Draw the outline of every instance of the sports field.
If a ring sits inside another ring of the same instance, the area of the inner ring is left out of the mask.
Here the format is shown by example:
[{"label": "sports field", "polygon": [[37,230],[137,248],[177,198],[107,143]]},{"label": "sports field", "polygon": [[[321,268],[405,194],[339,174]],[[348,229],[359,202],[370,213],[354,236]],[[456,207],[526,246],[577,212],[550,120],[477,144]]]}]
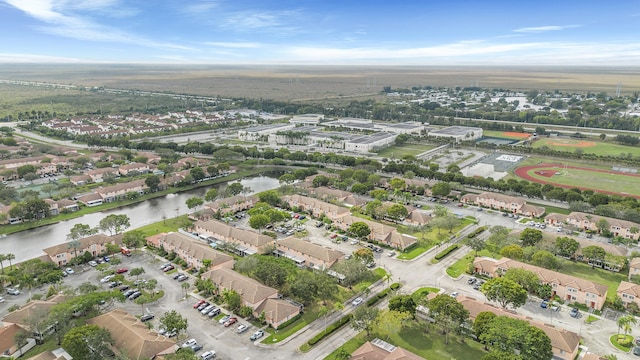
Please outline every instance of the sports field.
[{"label": "sports field", "polygon": [[389,158],[401,159],[404,155],[411,155],[415,156],[421,153],[435,148],[435,146],[428,145],[422,144],[406,144],[402,146],[394,146],[383,149],[378,152],[378,156]]},{"label": "sports field", "polygon": [[495,131],[493,130],[483,130],[483,135],[488,137],[501,138],[507,139],[510,140],[523,140],[527,139],[532,136],[532,134],[516,132]]},{"label": "sports field", "polygon": [[571,166],[560,164],[539,164],[519,167],[514,172],[516,176],[534,182],[568,188],[578,188],[584,190],[592,190],[610,194],[618,194],[640,198],[640,174],[632,174],[605,170],[585,167]]},{"label": "sports field", "polygon": [[539,148],[545,146],[552,150],[574,152],[579,149],[584,153],[590,153],[598,155],[618,156],[623,153],[627,154],[630,153],[634,156],[640,156],[640,147],[636,147],[621,145],[613,143],[593,140],[589,139],[575,139],[544,137],[533,142],[533,148]]}]

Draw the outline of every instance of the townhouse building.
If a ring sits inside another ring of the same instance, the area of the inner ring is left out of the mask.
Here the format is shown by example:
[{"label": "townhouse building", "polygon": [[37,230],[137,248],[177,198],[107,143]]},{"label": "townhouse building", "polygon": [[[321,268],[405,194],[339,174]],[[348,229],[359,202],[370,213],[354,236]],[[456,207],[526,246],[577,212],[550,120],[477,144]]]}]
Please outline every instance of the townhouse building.
[{"label": "townhouse building", "polygon": [[77,256],[82,256],[85,252],[89,252],[93,257],[107,252],[106,244],[114,244],[121,245],[122,243],[123,234],[108,236],[104,234],[95,234],[78,240],[79,246],[76,248],[71,247],[69,243],[65,243],[44,249],[43,250],[53,263],[59,266],[64,266]]},{"label": "townhouse building", "polygon": [[247,210],[253,207],[260,199],[256,196],[244,196],[239,195],[228,198],[219,199],[212,202],[204,204],[204,207],[210,210],[215,213],[219,213],[223,216]]},{"label": "townhouse building", "polygon": [[417,238],[410,235],[399,233],[394,227],[380,223],[372,221],[349,215],[347,215],[339,218],[334,221],[334,226],[346,232],[352,224],[356,222],[362,222],[366,224],[371,231],[368,237],[369,240],[373,240],[401,250],[405,249],[417,242]]},{"label": "townhouse building", "polygon": [[551,285],[552,289],[552,296],[558,296],[564,301],[582,304],[590,308],[601,310],[605,303],[608,290],[608,286],[595,282],[575,277],[521,262],[504,257],[499,260],[485,257],[476,257],[473,263],[474,271],[479,274],[491,277],[499,277],[511,268],[518,268],[530,271],[537,275],[541,283]]},{"label": "townhouse building", "polygon": [[629,281],[633,275],[640,275],[640,257],[633,257],[629,262],[629,271],[628,275]]},{"label": "townhouse building", "polygon": [[460,201],[465,204],[471,204],[481,206],[492,209],[532,217],[539,217],[543,215],[545,211],[544,207],[530,205],[522,198],[507,195],[498,193],[488,192],[484,192],[480,194],[466,194],[461,197]]},{"label": "townhouse building", "polygon": [[275,246],[275,240],[267,235],[259,234],[255,232],[238,228],[217,220],[212,220],[204,221],[198,220],[193,225],[194,231],[198,233],[200,237],[204,238],[213,243],[224,243],[233,245],[235,253],[241,256],[256,254],[264,254],[270,252]]},{"label": "townhouse building", "polygon": [[640,285],[633,283],[625,281],[621,281],[616,291],[617,297],[621,299],[624,306],[627,307],[630,303],[634,303],[640,307]]},{"label": "townhouse building", "polygon": [[276,289],[266,286],[255,280],[240,274],[230,269],[224,268],[217,269],[208,271],[202,274],[202,279],[210,279],[218,288],[220,292],[227,290],[234,290],[242,297],[242,305],[247,306],[252,308],[256,317],[260,317],[260,314],[264,313],[265,319],[270,325],[277,329],[280,325],[299,314],[302,309],[284,300],[279,299],[278,291]]},{"label": "townhouse building", "polygon": [[129,182],[98,188],[95,191],[96,194],[101,195],[102,201],[106,203],[124,199],[128,193],[136,193],[140,195],[144,194],[148,187],[145,182],[145,179],[140,179]]},{"label": "townhouse building", "polygon": [[575,359],[579,352],[580,336],[574,332],[560,328],[503,310],[503,309],[467,296],[460,295],[455,299],[462,304],[465,309],[469,311],[469,316],[472,321],[482,312],[491,312],[498,316],[505,316],[516,319],[527,321],[531,325],[540,329],[550,338],[553,355],[553,359],[571,360]]},{"label": "townhouse building", "polygon": [[291,208],[297,207],[302,211],[307,212],[314,217],[319,218],[323,216],[326,216],[333,221],[343,217],[351,213],[348,208],[328,203],[320,200],[305,196],[299,195],[291,195],[289,196],[284,196],[283,201]]},{"label": "townhouse building", "polygon": [[145,174],[150,173],[151,169],[149,164],[137,163],[131,163],[129,164],[123,165],[118,168],[118,170],[119,174],[123,176],[127,176],[131,174]]},{"label": "townhouse building", "polygon": [[554,226],[570,225],[582,230],[599,231],[598,222],[606,221],[609,230],[613,236],[618,236],[637,241],[640,237],[640,224],[624,220],[580,212],[572,212],[568,215],[553,213],[550,214],[545,217],[545,223]]},{"label": "townhouse building", "polygon": [[293,237],[287,237],[276,242],[276,248],[273,252],[275,256],[288,258],[295,262],[301,266],[306,266],[320,270],[325,270],[330,268],[335,262],[344,257],[344,253],[326,247]]},{"label": "townhouse building", "polygon": [[111,176],[115,177],[116,176],[120,176],[119,170],[116,168],[97,168],[99,169],[94,169],[86,172],[85,175],[89,176],[91,178],[91,182],[95,183],[99,183],[103,182],[105,177]]},{"label": "townhouse building", "polygon": [[223,267],[230,269],[233,268],[234,261],[233,257],[216,250],[202,241],[181,233],[170,232],[157,234],[147,238],[147,243],[152,245],[157,248],[161,248],[168,252],[173,252],[188,264],[188,268],[200,269],[205,267],[204,260],[212,261],[208,269],[217,269]]}]

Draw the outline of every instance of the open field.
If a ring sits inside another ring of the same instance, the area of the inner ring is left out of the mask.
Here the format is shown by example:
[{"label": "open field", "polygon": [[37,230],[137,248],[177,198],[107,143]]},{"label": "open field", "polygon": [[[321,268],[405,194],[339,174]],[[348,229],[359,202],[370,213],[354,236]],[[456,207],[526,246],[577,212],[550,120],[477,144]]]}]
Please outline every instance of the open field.
[{"label": "open field", "polygon": [[545,138],[543,137],[533,142],[533,148],[540,148],[545,146],[552,150],[573,152],[580,151],[584,153],[592,153],[598,155],[602,155],[617,156],[623,153],[627,154],[630,153],[634,156],[640,156],[640,148],[636,147],[621,145],[613,143],[593,140],[558,138]]},{"label": "open field", "polygon": [[540,164],[538,165],[522,166],[517,168],[514,172],[516,176],[534,182],[569,188],[579,188],[585,190],[596,190],[604,193],[615,194],[630,195],[636,197],[640,197],[640,174],[634,174],[624,173],[586,167],[571,166],[563,164]]},{"label": "open field", "polygon": [[640,68],[552,67],[488,67],[362,66],[275,66],[191,65],[101,65],[5,64],[0,69],[0,79],[49,82],[67,84],[181,93],[210,96],[260,98],[283,100],[316,100],[362,98],[378,96],[383,86],[399,87],[430,86],[464,87],[473,86],[519,90],[535,89],[586,92],[614,92],[618,83],[623,83],[622,93],[626,94],[640,88]]},{"label": "open field", "polygon": [[523,140],[528,138],[532,136],[532,134],[526,133],[513,132],[509,132],[489,130],[483,130],[483,135],[488,137],[501,138],[512,140]]},{"label": "open field", "polygon": [[421,153],[435,148],[435,146],[428,145],[422,144],[406,144],[402,146],[394,146],[383,149],[378,152],[378,156],[384,157],[392,159],[400,159],[406,155],[411,155],[415,156]]}]

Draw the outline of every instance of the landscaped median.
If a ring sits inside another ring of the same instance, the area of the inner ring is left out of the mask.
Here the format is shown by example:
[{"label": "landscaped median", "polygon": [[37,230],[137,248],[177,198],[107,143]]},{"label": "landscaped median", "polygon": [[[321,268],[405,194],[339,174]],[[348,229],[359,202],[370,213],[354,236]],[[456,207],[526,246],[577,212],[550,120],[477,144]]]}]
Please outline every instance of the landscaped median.
[{"label": "landscaped median", "polygon": [[451,253],[461,247],[460,246],[459,244],[452,244],[442,251],[435,255],[434,259],[430,262],[434,263],[438,262],[447,256]]}]

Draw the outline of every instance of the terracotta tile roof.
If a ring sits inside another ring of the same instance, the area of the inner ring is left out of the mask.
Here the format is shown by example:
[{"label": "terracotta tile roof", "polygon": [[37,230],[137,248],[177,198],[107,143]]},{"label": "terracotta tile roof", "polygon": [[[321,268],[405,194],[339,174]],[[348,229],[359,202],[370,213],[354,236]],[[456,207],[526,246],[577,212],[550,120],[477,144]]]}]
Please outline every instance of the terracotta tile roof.
[{"label": "terracotta tile roof", "polygon": [[114,309],[114,310],[89,320],[89,324],[94,324],[106,329],[111,333],[116,348],[126,353],[129,359],[148,359],[152,358],[157,354],[167,349],[175,346],[175,342],[168,338],[160,335],[155,331],[148,328],[145,324],[141,322],[134,316],[121,309]]},{"label": "terracotta tile roof", "polygon": [[[112,236],[108,236],[104,234],[95,234],[90,236],[83,238],[79,240],[81,246],[78,250],[78,253],[82,254],[86,248],[92,245],[97,244],[103,245],[109,243],[115,242],[117,245],[122,243],[123,234],[120,234]],[[70,249],[68,243],[64,243],[47,248],[42,250],[51,257],[54,257],[59,254],[69,252],[73,252],[73,249]]]},{"label": "terracotta tile roof", "polygon": [[278,291],[275,289],[264,285],[257,281],[231,270],[224,268],[220,268],[205,272],[202,276],[203,279],[210,279],[216,284],[226,289],[234,289],[248,304],[256,304],[270,297],[277,295]]},{"label": "terracotta tile roof", "polygon": [[617,294],[625,293],[626,294],[632,295],[636,297],[640,297],[640,285],[633,283],[625,281],[621,281],[617,289]]},{"label": "terracotta tile roof", "polygon": [[160,241],[171,244],[177,248],[181,249],[190,256],[199,260],[207,259],[211,259],[211,266],[215,267],[230,261],[233,262],[233,257],[215,250],[201,241],[192,238],[183,234],[173,232],[161,235]]},{"label": "terracotta tile roof", "polygon": [[65,301],[66,297],[62,295],[56,295],[46,300],[33,300],[24,305],[17,310],[11,312],[4,317],[1,321],[8,323],[14,323],[20,325],[27,325],[27,318],[33,313],[48,313],[51,308],[55,305],[63,301]]},{"label": "terracotta tile roof", "polygon": [[14,324],[6,324],[0,328],[0,354],[10,355],[17,351],[14,339],[17,334],[26,331],[18,325]]},{"label": "terracotta tile roof", "polygon": [[227,238],[246,243],[257,248],[260,248],[266,245],[274,243],[274,238],[251,231],[237,228],[216,220],[210,220],[208,221],[195,221],[194,226],[204,229],[204,230],[214,234],[219,234]]},{"label": "terracotta tile roof", "polygon": [[355,360],[422,360],[423,358],[405,349],[394,346],[379,339],[375,339],[365,343],[353,352],[350,359]]},{"label": "terracotta tile roof", "polygon": [[331,263],[344,256],[342,252],[316,244],[296,238],[291,236],[277,241],[276,245],[278,248],[282,246],[320,260]]},{"label": "terracotta tile roof", "polygon": [[530,318],[509,312],[490,304],[481,302],[473,298],[462,295],[459,295],[456,299],[468,310],[470,319],[475,319],[480,312],[491,312],[499,316],[507,316],[516,319],[524,320],[528,322],[532,325],[542,330],[550,338],[552,347],[568,353],[573,353],[579,345],[580,337],[576,333],[536,321]]},{"label": "terracotta tile roof", "polygon": [[263,302],[256,308],[255,313],[260,314],[263,312],[265,313],[265,317],[270,320],[271,323],[275,324],[279,324],[291,318],[296,315],[300,312],[300,308],[284,300],[268,298]]}]

